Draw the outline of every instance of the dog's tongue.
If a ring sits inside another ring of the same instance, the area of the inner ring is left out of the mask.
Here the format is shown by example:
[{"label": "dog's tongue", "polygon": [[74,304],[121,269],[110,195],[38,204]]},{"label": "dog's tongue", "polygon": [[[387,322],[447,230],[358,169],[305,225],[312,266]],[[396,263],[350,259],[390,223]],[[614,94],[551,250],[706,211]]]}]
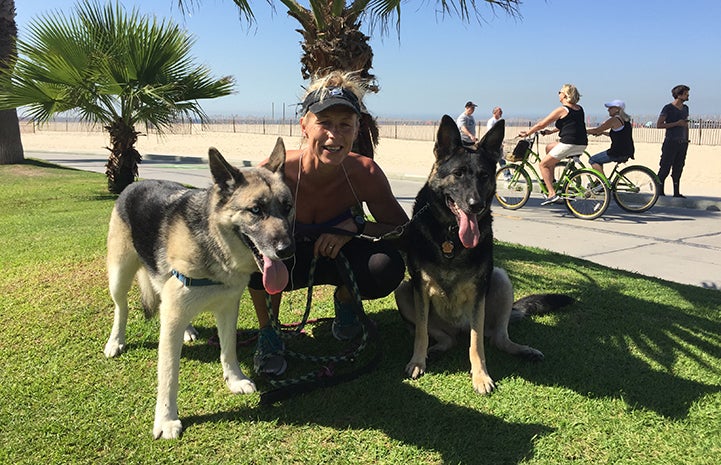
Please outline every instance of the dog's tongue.
[{"label": "dog's tongue", "polygon": [[459,239],[465,248],[473,248],[477,246],[480,239],[480,235],[476,215],[469,215],[459,209],[458,211],[459,235]]},{"label": "dog's tongue", "polygon": [[289,277],[287,268],[283,262],[278,260],[272,260],[264,256],[263,258],[264,262],[263,271],[263,283],[264,287],[269,294],[277,294],[284,290],[288,282]]}]

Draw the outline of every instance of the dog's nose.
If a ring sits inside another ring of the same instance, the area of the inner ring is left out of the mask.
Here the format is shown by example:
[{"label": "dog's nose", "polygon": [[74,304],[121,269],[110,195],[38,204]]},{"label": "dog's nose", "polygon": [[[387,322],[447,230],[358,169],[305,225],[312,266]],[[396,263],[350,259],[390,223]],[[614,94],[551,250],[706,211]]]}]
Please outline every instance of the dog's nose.
[{"label": "dog's nose", "polygon": [[291,240],[281,243],[276,247],[276,252],[279,258],[283,260],[287,259],[293,256],[295,252],[295,242],[291,238]]},{"label": "dog's nose", "polygon": [[484,208],[485,204],[481,199],[469,198],[468,202],[469,210],[472,213],[477,213],[481,212]]}]

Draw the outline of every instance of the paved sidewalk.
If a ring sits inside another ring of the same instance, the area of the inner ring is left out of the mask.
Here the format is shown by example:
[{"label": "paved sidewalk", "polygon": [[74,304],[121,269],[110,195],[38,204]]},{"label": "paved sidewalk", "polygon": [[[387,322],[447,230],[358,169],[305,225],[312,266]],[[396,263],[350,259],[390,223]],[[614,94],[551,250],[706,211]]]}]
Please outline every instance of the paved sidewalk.
[{"label": "paved sidewalk", "polygon": [[[494,234],[498,240],[546,249],[584,259],[610,267],[681,283],[721,290],[721,196],[715,197],[690,197],[686,199],[662,198],[651,211],[641,214],[629,214],[612,205],[602,217],[593,221],[581,220],[574,217],[562,206],[540,207],[540,198],[532,198],[526,207],[515,211],[505,210],[498,205],[494,206]],[[148,156],[140,166],[140,175],[144,178],[168,179],[199,187],[207,186],[210,182],[210,174],[205,160],[200,157],[165,156]],[[96,154],[77,154],[41,152],[26,152],[26,158],[34,158],[69,167],[103,173],[107,159]],[[425,177],[389,174],[393,190],[402,205],[410,213],[415,195],[424,182]],[[230,162],[238,166],[250,166],[256,162],[229,158]]]}]

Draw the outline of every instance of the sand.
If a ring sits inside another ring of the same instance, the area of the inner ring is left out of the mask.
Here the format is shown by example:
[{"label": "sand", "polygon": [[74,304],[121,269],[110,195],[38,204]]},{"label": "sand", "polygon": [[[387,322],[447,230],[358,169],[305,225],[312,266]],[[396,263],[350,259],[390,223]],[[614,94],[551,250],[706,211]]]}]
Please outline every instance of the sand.
[{"label": "sand", "polygon": [[[275,143],[276,135],[215,132],[203,132],[199,134],[188,134],[170,135],[160,138],[154,135],[140,137],[137,147],[142,155],[156,154],[207,157],[208,147],[214,146],[233,162],[239,165],[244,161],[254,164],[268,156]],[[425,178],[429,173],[433,160],[433,142],[385,138],[380,141],[375,159],[389,177]],[[721,197],[721,146],[690,145],[682,180],[682,193],[688,196]],[[22,133],[22,142],[26,152],[96,153],[107,157],[108,138],[106,134],[89,132],[64,132],[45,131],[33,133]],[[660,143],[636,143],[636,152],[634,164],[642,164],[657,172],[661,148]],[[608,140],[591,139],[588,151],[592,154],[608,148]],[[300,138],[284,136],[286,148],[299,148],[301,143]],[[512,150],[513,141],[509,138],[516,134],[509,131],[506,150]],[[670,178],[666,184],[667,193],[671,191]]]}]

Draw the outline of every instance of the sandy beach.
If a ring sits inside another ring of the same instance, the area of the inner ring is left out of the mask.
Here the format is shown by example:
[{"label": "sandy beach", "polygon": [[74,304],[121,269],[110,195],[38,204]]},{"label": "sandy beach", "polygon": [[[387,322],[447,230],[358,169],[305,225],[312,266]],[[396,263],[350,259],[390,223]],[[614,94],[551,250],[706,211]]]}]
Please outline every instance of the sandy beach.
[{"label": "sandy beach", "polygon": [[[160,137],[153,135],[140,137],[137,146],[141,155],[177,155],[207,157],[208,147],[214,146],[230,160],[237,164],[248,162],[254,164],[267,157],[275,144],[276,135],[215,132],[203,132],[198,134],[176,134]],[[390,177],[426,177],[433,162],[433,142],[384,138],[379,143],[375,160]],[[690,145],[685,168],[682,178],[682,193],[688,196],[707,196],[721,198],[721,146]],[[44,131],[35,133],[26,132],[22,134],[23,148],[28,152],[36,151],[70,153],[95,153],[107,157],[108,135],[95,132],[64,132]],[[643,164],[656,172],[660,155],[661,143],[636,143],[636,152],[634,164]],[[606,149],[610,144],[607,138],[591,138],[588,150],[592,154]],[[284,136],[286,148],[299,148],[301,143],[301,138]],[[514,128],[509,128],[507,133],[506,150],[511,151],[513,144]],[[669,178],[666,183],[666,192],[672,192]]]}]

